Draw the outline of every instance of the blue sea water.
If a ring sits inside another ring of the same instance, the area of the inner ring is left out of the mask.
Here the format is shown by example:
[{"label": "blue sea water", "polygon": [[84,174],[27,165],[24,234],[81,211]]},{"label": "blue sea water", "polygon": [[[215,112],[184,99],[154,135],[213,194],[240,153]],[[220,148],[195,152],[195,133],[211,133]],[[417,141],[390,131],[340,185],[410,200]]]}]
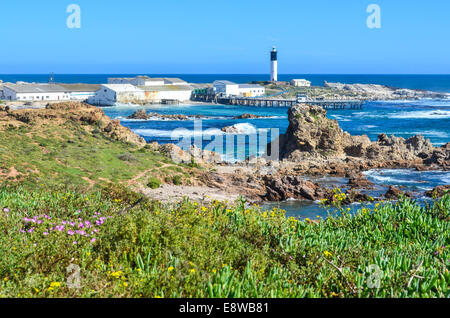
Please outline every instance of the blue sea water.
[{"label": "blue sea water", "polygon": [[[207,130],[211,133],[204,139],[203,145],[210,143],[210,135],[224,135],[220,131],[223,127],[237,125],[244,131],[262,131],[275,128],[284,133],[288,127],[287,108],[283,107],[277,108],[230,106],[206,104],[187,104],[185,105],[156,105],[144,106],[122,105],[103,108],[105,113],[112,118],[119,119],[123,125],[128,127],[145,138],[148,142],[155,141],[162,143],[177,142],[179,138],[172,139],[174,129],[185,129],[174,137],[187,136],[195,137],[193,116],[200,115],[204,118],[201,122],[203,131]],[[330,110],[327,116],[338,121],[343,130],[353,135],[367,134],[371,140],[376,140],[380,133],[392,134],[407,138],[420,133],[430,140],[437,147],[450,141],[450,99],[423,99],[419,100],[367,102],[362,110]],[[311,81],[313,85],[322,85],[324,80],[331,82],[356,83],[373,83],[405,88],[429,90],[450,93],[450,75],[328,75],[286,74],[278,76],[280,80],[289,80],[293,78],[305,78]],[[410,170],[386,169],[366,172],[368,178],[378,186],[370,194],[377,197],[385,192],[388,185],[398,186],[421,195],[424,191],[443,184],[450,184],[450,172],[419,172]],[[288,201],[288,202],[266,204],[266,208],[279,207],[287,210],[287,215],[302,218],[326,217],[327,212],[315,203],[311,202]],[[172,74],[148,74],[152,76],[179,77],[193,83],[208,83],[220,78],[242,83],[267,79],[267,75],[223,74],[200,75]],[[99,74],[95,75],[55,75],[55,82],[78,83],[105,83],[108,77],[134,76],[136,74]],[[191,120],[183,121],[170,121],[157,118],[146,121],[125,119],[138,109],[145,109],[149,112],[164,114],[181,114],[192,116]],[[48,81],[48,75],[0,75],[0,80],[13,82],[17,81],[44,82]],[[347,181],[341,178],[328,178],[316,180],[330,187],[338,186]],[[232,117],[248,113],[269,117],[265,118],[238,120]],[[241,141],[237,152],[247,151],[248,140]],[[355,204],[353,210],[359,207]]]}]

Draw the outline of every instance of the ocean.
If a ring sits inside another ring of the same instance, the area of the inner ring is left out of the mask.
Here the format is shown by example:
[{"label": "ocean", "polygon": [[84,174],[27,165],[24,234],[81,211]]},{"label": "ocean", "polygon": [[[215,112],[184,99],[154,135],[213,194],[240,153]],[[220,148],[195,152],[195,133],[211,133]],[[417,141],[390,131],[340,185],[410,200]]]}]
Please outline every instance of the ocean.
[{"label": "ocean", "polygon": [[[120,120],[122,124],[142,136],[149,142],[156,141],[160,143],[178,143],[181,136],[194,138],[196,134],[194,116],[200,116],[204,139],[202,145],[207,146],[215,136],[223,136],[221,129],[228,126],[235,126],[243,133],[252,134],[278,128],[280,134],[288,128],[287,107],[273,108],[202,104],[186,104],[184,105],[154,105],[144,106],[122,105],[103,108],[104,112],[112,118]],[[362,110],[329,110],[328,117],[338,121],[343,130],[353,135],[367,134],[371,140],[376,140],[380,133],[392,134],[406,138],[420,133],[430,140],[437,147],[450,141],[450,98],[395,101],[379,101],[366,103]],[[311,81],[313,85],[322,85],[324,80],[331,82],[356,83],[373,83],[405,88],[429,90],[450,93],[450,75],[329,75],[285,74],[279,76],[279,80],[289,80],[293,78],[305,78]],[[405,169],[385,169],[366,172],[367,177],[377,185],[375,190],[369,191],[370,195],[377,197],[386,191],[390,184],[421,195],[422,191],[430,190],[437,185],[450,184],[450,172],[421,172]],[[327,211],[314,202],[290,201],[286,202],[266,204],[266,208],[278,207],[286,210],[288,216],[314,218],[327,216]],[[267,80],[267,75],[249,75],[215,74],[211,75],[161,74],[150,74],[156,77],[164,76],[179,77],[189,82],[206,83],[219,79],[225,79],[240,83],[252,81]],[[120,74],[104,75],[55,75],[55,82],[78,83],[105,83],[108,77],[130,77],[136,74]],[[156,117],[151,120],[132,120],[125,118],[140,109],[161,114],[182,114],[190,116],[191,120],[183,121],[171,121]],[[0,75],[0,80],[13,82],[17,81],[44,82],[48,80],[48,75]],[[224,154],[224,158],[230,161],[241,158],[245,154],[252,154],[248,146],[248,139],[238,139],[239,134],[233,137],[240,147],[236,147],[232,158]],[[331,187],[346,183],[345,179],[328,177],[315,180]],[[256,119],[232,119],[245,113],[268,117]],[[353,205],[352,209],[357,209],[360,205]],[[275,138],[275,133],[268,137]]]}]

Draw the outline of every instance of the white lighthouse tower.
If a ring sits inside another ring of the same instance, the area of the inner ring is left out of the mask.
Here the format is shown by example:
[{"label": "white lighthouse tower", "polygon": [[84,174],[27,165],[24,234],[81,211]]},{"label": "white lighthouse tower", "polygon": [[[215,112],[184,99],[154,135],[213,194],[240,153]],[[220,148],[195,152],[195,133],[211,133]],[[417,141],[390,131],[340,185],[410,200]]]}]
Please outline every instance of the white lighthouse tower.
[{"label": "white lighthouse tower", "polygon": [[278,73],[277,66],[277,51],[275,47],[273,47],[271,53],[271,80],[272,82],[276,82],[278,80],[277,77],[277,71]]}]

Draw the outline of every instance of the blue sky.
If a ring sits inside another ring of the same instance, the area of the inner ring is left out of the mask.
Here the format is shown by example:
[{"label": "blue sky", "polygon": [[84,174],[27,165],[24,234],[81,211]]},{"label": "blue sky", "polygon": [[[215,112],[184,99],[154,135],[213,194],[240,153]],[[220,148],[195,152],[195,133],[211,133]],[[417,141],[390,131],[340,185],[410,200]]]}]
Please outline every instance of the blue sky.
[{"label": "blue sky", "polygon": [[[130,0],[126,1],[88,0],[16,0],[1,2],[0,73],[189,73],[267,73],[269,65],[269,51],[274,44],[279,51],[279,73],[394,74],[450,74],[450,0],[339,0],[239,0]],[[66,7],[74,2],[81,7],[81,29],[68,29]],[[369,29],[365,23],[369,14],[365,9],[373,2],[381,7],[381,29]]]}]

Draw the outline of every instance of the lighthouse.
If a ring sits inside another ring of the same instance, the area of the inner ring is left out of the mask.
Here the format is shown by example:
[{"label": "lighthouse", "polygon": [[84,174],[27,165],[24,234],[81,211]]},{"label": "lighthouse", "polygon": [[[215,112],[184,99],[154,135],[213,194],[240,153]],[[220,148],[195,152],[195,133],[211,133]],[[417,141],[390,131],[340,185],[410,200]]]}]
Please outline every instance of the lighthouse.
[{"label": "lighthouse", "polygon": [[276,82],[277,80],[277,51],[275,47],[273,47],[271,53],[271,80],[272,82]]}]

